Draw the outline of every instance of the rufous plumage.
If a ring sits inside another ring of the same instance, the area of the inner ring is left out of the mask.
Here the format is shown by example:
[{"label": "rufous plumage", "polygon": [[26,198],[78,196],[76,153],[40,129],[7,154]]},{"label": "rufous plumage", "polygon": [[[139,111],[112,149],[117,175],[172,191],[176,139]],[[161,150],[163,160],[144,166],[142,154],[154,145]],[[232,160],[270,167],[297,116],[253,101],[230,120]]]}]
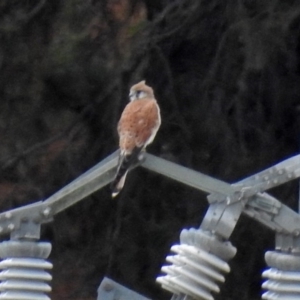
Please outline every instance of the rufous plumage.
[{"label": "rufous plumage", "polygon": [[161,124],[160,110],[154,95],[153,89],[144,82],[146,81],[141,81],[131,87],[129,96],[130,101],[124,109],[118,124],[120,155],[116,175],[111,185],[112,193],[112,197],[117,196],[122,189],[124,185],[127,174],[131,166],[137,162],[140,152],[145,150],[148,145],[152,143]]}]

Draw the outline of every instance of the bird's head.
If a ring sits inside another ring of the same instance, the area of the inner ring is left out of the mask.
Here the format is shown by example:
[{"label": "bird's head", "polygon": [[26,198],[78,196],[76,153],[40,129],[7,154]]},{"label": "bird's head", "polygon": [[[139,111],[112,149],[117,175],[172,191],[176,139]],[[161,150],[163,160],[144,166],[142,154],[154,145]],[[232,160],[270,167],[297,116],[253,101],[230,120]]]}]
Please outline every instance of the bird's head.
[{"label": "bird's head", "polygon": [[154,94],[153,90],[150,86],[146,85],[145,80],[142,81],[136,84],[131,87],[129,97],[131,102],[132,101],[133,101],[145,98],[154,98]]}]

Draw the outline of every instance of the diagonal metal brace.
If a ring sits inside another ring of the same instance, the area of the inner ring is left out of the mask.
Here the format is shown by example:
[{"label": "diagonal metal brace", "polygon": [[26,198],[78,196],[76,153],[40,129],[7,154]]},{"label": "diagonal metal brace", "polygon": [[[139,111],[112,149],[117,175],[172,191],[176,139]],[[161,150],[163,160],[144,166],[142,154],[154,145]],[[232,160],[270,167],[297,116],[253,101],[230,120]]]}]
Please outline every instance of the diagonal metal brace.
[{"label": "diagonal metal brace", "polygon": [[[0,214],[0,234],[7,234],[19,230],[21,226],[25,224],[29,231],[30,227],[35,235],[39,234],[39,231],[33,226],[27,226],[27,224],[35,224],[38,226],[43,223],[51,221],[54,215],[60,212],[96,191],[109,183],[113,178],[118,159],[119,151],[116,151],[105,159],[83,174],[66,186],[50,197],[46,201],[41,201],[8,211]],[[25,235],[30,237],[30,232],[21,232]]]},{"label": "diagonal metal brace", "polygon": [[210,193],[215,193],[222,194],[224,200],[224,197],[232,195],[240,191],[240,187],[235,187],[223,181],[214,178],[204,174],[190,169],[179,165],[161,158],[155,156],[145,152],[145,157],[146,159],[142,162],[141,166],[147,169],[155,172],[192,187],[205,192]]},{"label": "diagonal metal brace", "polygon": [[108,184],[112,181],[115,174],[115,169],[117,165],[118,161],[119,151],[115,151],[115,152],[83,174],[69,184],[47,199],[43,203],[48,206],[50,210],[53,215],[58,213],[62,211],[103,187]]},{"label": "diagonal metal brace", "polygon": [[[238,190],[234,193],[234,197],[228,198],[227,197],[227,201],[231,203],[234,202],[239,201],[242,199],[247,199],[259,193],[263,192],[267,190],[285,183],[292,180],[300,177],[300,155],[298,155],[283,161],[271,167],[253,175],[238,182],[232,185]],[[217,202],[224,202],[224,194],[220,193],[214,193],[210,195],[209,194],[208,199],[210,203]]]},{"label": "diagonal metal brace", "polygon": [[[265,170],[249,177],[237,183],[232,185],[203,174],[154,156],[150,154],[146,154],[146,159],[141,165],[150,170],[166,176],[185,184],[211,194],[208,197],[209,202],[216,205],[211,206],[208,213],[212,217],[205,220],[203,227],[207,229],[213,225],[216,228],[220,228],[219,231],[226,232],[223,236],[228,235],[234,227],[239,217],[239,210],[250,217],[255,219],[269,228],[278,232],[291,233],[297,235],[300,230],[300,216],[295,212],[274,197],[262,191],[284,183],[300,176],[300,155],[295,156]],[[224,219],[231,219],[231,224],[226,223],[230,228],[225,229],[225,223],[221,224]],[[228,204],[235,205],[232,209],[228,210]],[[235,204],[241,202],[238,210]],[[226,217],[228,212],[231,218]]]}]

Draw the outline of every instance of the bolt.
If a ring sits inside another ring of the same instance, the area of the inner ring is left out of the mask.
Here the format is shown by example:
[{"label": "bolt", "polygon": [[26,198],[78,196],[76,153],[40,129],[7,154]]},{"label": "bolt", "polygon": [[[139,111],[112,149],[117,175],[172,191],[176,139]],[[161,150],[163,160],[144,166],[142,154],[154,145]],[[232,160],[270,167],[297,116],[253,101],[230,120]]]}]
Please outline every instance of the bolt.
[{"label": "bolt", "polygon": [[11,222],[8,226],[8,228],[11,232],[15,227],[16,226],[12,223]]},{"label": "bolt", "polygon": [[110,282],[106,282],[103,287],[104,290],[108,292],[112,291],[114,288],[113,284]]},{"label": "bolt", "polygon": [[138,156],[138,161],[143,161],[144,159],[144,153],[140,153]]},{"label": "bolt", "polygon": [[5,212],[5,217],[6,219],[10,219],[12,216],[11,212],[7,212],[6,214]]},{"label": "bolt", "polygon": [[44,216],[48,217],[50,213],[51,209],[48,207],[44,209],[42,213],[43,213]]},{"label": "bolt", "polygon": [[298,230],[296,230],[292,233],[296,236],[299,236],[300,235],[300,231]]},{"label": "bolt", "polygon": [[231,201],[231,199],[228,195],[226,198],[226,204],[229,205],[230,205]]}]

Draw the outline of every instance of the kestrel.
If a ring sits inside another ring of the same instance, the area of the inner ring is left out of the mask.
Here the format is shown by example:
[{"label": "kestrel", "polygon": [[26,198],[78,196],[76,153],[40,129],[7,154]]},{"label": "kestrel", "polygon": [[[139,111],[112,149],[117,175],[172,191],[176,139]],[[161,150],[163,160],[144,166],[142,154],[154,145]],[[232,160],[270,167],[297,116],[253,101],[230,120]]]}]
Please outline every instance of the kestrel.
[{"label": "kestrel", "polygon": [[148,145],[153,142],[161,123],[160,110],[154,95],[153,89],[144,82],[146,81],[141,81],[131,87],[129,96],[130,101],[125,108],[122,114],[118,124],[119,143],[120,151],[119,161],[115,177],[111,185],[112,191],[112,197],[117,196],[124,186],[126,176],[132,164],[136,163],[140,152],[145,150]]}]

